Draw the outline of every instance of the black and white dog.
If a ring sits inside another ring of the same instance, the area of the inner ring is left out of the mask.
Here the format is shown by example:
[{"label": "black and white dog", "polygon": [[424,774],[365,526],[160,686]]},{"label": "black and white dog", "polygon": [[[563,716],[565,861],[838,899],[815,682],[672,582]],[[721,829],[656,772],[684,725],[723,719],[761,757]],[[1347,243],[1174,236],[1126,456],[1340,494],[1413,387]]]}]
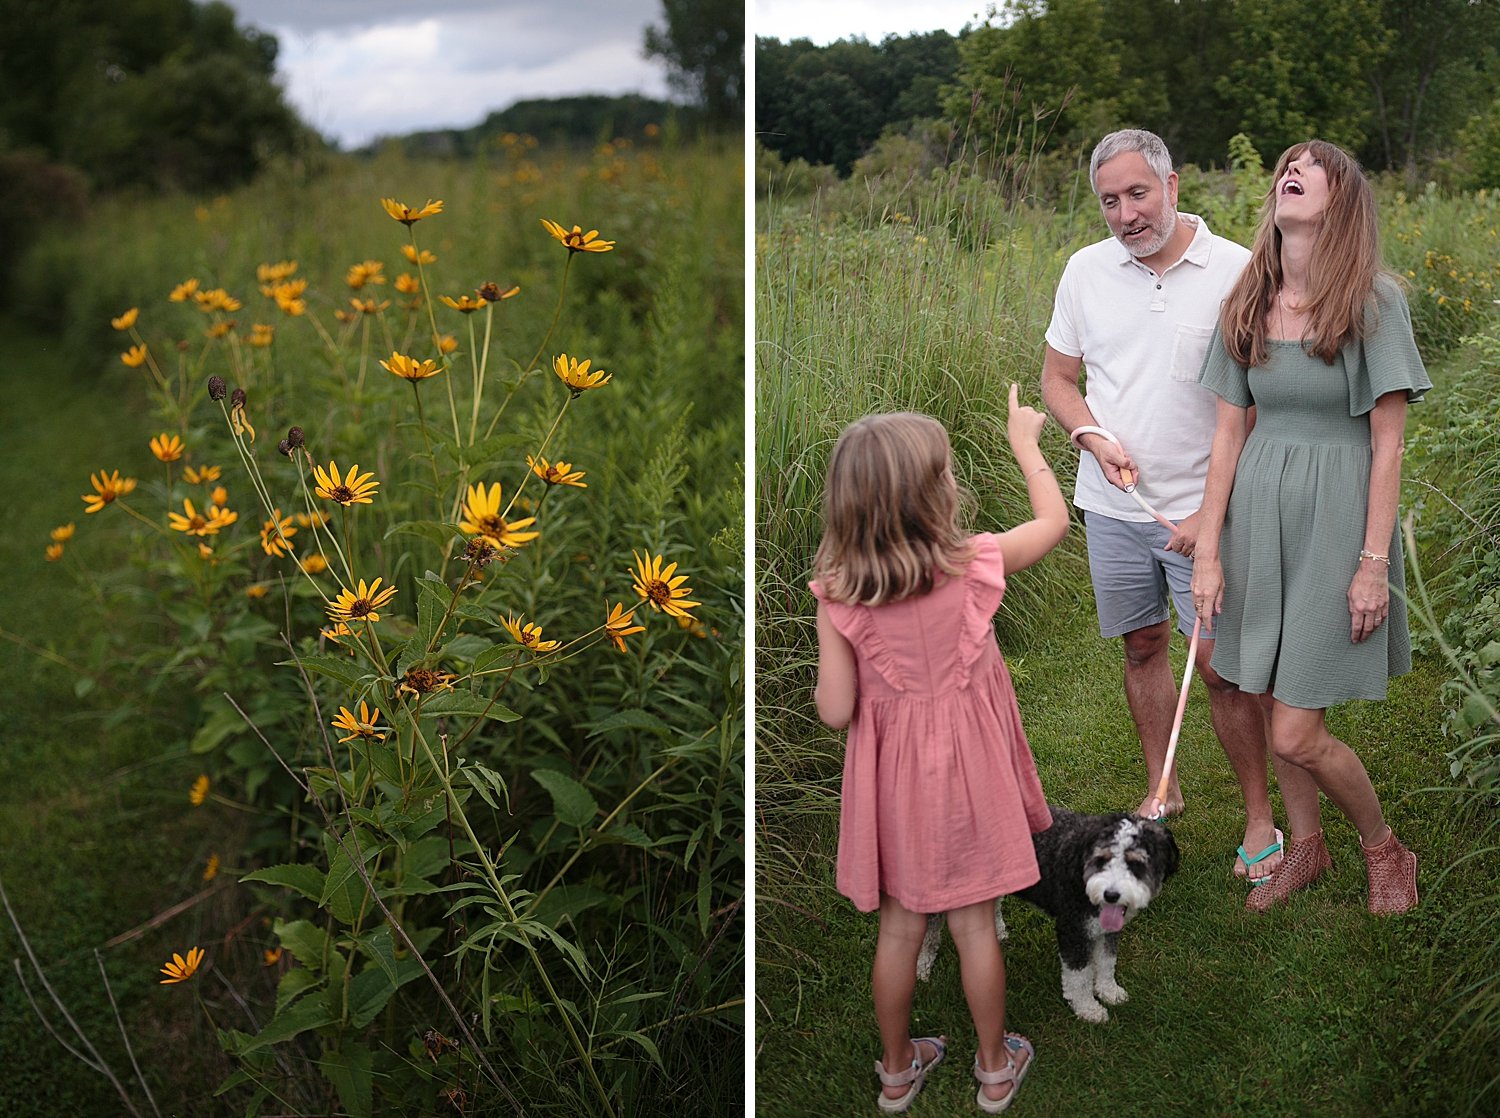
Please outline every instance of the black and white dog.
[{"label": "black and white dog", "polygon": [[[1178,870],[1179,854],[1174,838],[1163,824],[1131,814],[1081,815],[1051,804],[1052,827],[1032,836],[1041,877],[1038,883],[1015,894],[1049,914],[1054,920],[1061,966],[1063,996],[1078,1017],[1093,1022],[1108,1021],[1107,1005],[1123,1003],[1129,995],[1114,979],[1119,931],[1156,896],[1166,878]],[[922,980],[929,976],[941,938],[943,916],[931,915],[916,969]],[[997,901],[995,914],[997,935],[1005,939],[1005,924]]]}]

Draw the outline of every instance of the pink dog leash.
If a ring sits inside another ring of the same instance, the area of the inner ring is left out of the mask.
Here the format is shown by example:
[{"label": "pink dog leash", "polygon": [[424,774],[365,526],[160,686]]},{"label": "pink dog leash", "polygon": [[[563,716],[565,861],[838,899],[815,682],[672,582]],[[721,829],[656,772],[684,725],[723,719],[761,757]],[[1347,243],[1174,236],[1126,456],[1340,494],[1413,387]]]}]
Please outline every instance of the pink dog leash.
[{"label": "pink dog leash", "polygon": [[[1158,820],[1165,816],[1165,799],[1180,734],[1201,632],[1201,618],[1195,618],[1188,656],[1179,693],[1162,776],[1157,786],[1153,802],[1153,813],[1150,818]],[[1122,478],[1126,481],[1125,490],[1141,508],[1170,531],[1176,532],[1178,527],[1152,507],[1137,490],[1134,473],[1122,469]],[[1082,450],[1078,437],[1088,434],[1096,434],[1119,446],[1119,440],[1104,428],[1093,425],[1081,425],[1073,430],[1069,439]]]}]

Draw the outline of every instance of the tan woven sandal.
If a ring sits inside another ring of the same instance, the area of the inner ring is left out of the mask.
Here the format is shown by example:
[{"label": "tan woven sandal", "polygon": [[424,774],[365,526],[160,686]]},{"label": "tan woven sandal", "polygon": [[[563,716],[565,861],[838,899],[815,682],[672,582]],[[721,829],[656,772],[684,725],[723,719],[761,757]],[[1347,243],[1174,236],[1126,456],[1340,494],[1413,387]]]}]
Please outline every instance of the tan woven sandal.
[{"label": "tan woven sandal", "polygon": [[1247,911],[1264,912],[1279,904],[1285,903],[1293,892],[1310,885],[1333,866],[1325,844],[1322,829],[1312,835],[1301,838],[1294,836],[1288,844],[1282,863],[1265,882],[1254,887],[1247,896],[1245,907]]},{"label": "tan woven sandal", "polygon": [[1361,847],[1366,861],[1369,881],[1368,910],[1375,915],[1392,915],[1404,913],[1418,904],[1417,875],[1417,856],[1398,841],[1392,831],[1384,842],[1374,848]]},{"label": "tan woven sandal", "polygon": [[[909,1068],[896,1072],[888,1072],[881,1061],[875,1061],[875,1070],[883,1086],[890,1087],[909,1085],[908,1090],[901,1095],[893,1098],[882,1093],[876,1098],[880,1110],[890,1113],[903,1112],[909,1108],[924,1085],[927,1072],[941,1063],[946,1053],[946,1037],[922,1037],[912,1039],[914,1058]],[[924,1063],[921,1059],[921,1044],[928,1044],[933,1048],[935,1056]]]}]

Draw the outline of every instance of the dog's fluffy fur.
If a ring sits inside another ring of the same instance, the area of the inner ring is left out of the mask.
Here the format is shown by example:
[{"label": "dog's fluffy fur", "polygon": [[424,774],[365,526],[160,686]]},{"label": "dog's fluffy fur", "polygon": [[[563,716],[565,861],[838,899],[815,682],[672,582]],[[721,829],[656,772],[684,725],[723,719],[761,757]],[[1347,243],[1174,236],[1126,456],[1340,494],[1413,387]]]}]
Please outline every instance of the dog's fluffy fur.
[{"label": "dog's fluffy fur", "polygon": [[[1101,1023],[1108,1019],[1107,1005],[1121,1004],[1129,996],[1114,978],[1119,931],[1156,896],[1166,878],[1177,870],[1180,856],[1173,836],[1163,824],[1129,814],[1081,815],[1051,804],[1052,827],[1032,836],[1041,876],[1040,882],[1015,894],[1047,912],[1054,920],[1061,966],[1063,996],[1080,1019]],[[931,915],[917,964],[919,978],[928,978],[941,938],[943,916]],[[1006,938],[1004,922],[997,900],[996,925],[998,938]]]}]

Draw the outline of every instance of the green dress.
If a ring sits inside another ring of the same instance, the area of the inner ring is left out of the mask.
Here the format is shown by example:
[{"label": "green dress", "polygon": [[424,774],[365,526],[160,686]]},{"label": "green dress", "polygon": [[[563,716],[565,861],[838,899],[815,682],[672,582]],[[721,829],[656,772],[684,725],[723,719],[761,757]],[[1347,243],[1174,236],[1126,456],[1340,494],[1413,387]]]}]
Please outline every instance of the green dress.
[{"label": "green dress", "polygon": [[1353,698],[1384,699],[1389,678],[1410,671],[1411,655],[1406,610],[1399,524],[1389,543],[1391,595],[1388,619],[1363,643],[1352,643],[1347,595],[1364,544],[1371,456],[1369,414],[1382,394],[1403,389],[1414,403],[1432,386],[1414,343],[1406,300],[1393,282],[1381,279],[1369,304],[1366,337],[1345,345],[1330,366],[1292,341],[1269,341],[1267,365],[1248,371],[1230,359],[1216,330],[1199,377],[1204,386],[1235,406],[1257,408],[1255,425],[1240,455],[1220,542],[1224,584],[1222,612],[1215,624],[1214,670],[1249,693],[1271,693],[1288,706],[1319,710]]}]

